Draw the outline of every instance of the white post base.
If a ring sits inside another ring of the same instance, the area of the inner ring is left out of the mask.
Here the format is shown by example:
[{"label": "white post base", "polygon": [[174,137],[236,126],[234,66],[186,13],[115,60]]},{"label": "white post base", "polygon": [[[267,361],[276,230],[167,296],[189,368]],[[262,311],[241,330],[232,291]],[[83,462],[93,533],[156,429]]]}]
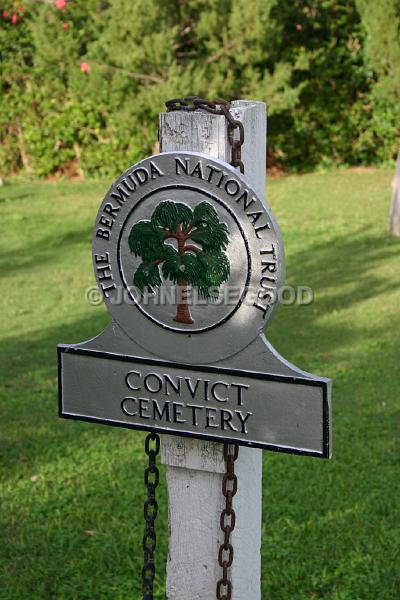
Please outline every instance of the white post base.
[{"label": "white post base", "polygon": [[[223,540],[223,534],[220,528],[220,514],[224,507],[224,498],[222,494],[222,480],[225,467],[223,456],[223,445],[219,443],[165,435],[161,439],[161,463],[168,465],[167,476],[169,515],[169,551],[167,567],[167,599],[172,600],[211,600],[215,598],[216,584],[221,576],[221,569],[217,560],[219,547]],[[262,450],[241,447],[234,467],[238,478],[238,490],[233,500],[233,505],[236,515],[236,526],[232,536],[234,559],[230,574],[236,600],[260,600],[260,571],[262,468]]]}]

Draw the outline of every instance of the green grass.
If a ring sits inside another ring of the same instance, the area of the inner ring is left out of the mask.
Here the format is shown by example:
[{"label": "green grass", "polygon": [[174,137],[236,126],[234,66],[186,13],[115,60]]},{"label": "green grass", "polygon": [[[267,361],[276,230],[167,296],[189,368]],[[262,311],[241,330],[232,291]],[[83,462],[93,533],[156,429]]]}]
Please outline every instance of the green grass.
[{"label": "green grass", "polygon": [[[308,307],[281,307],[268,335],[279,351],[299,367],[334,379],[334,457],[331,462],[302,457],[264,453],[263,572],[263,600],[386,600],[400,598],[400,524],[399,372],[400,240],[388,237],[386,230],[392,172],[386,170],[371,172],[336,172],[283,178],[269,182],[269,200],[280,224],[286,247],[288,284],[312,286],[316,301]],[[103,307],[90,307],[85,301],[84,290],[93,284],[90,244],[95,214],[108,184],[103,182],[45,184],[21,182],[0,188],[1,224],[1,300],[2,336],[0,345],[2,377],[0,429],[1,469],[1,495],[0,598],[8,600],[33,599],[140,599],[140,586],[144,452],[142,433],[58,419],[57,414],[56,343],[82,341],[98,333],[109,320]],[[167,542],[166,490],[164,482],[159,492],[157,599],[162,599]]]}]

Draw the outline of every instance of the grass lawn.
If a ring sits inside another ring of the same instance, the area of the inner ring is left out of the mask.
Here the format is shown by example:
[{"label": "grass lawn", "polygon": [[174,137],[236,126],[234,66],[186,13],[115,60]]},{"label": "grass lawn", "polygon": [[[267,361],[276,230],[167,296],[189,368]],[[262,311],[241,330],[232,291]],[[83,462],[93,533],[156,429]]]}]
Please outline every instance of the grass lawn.
[{"label": "grass lawn", "polygon": [[[281,228],[286,248],[288,284],[312,286],[316,300],[309,306],[281,307],[267,335],[285,357],[306,370],[334,379],[334,459],[330,461],[264,452],[263,575],[263,600],[387,600],[400,598],[400,429],[399,406],[400,347],[399,324],[400,292],[400,240],[386,235],[392,171],[382,170],[369,172],[342,171],[281,178],[269,182],[269,199]],[[1,225],[1,351],[0,476],[1,493],[0,598],[7,600],[36,599],[84,600],[141,598],[140,587],[144,454],[142,433],[59,419],[57,413],[56,343],[78,342],[96,335],[109,320],[104,307],[89,307],[83,294],[94,282],[91,264],[91,232],[97,210],[109,182],[18,183],[0,187]],[[167,548],[167,519],[166,488],[162,483],[159,493],[157,599],[165,599],[163,575]]]}]

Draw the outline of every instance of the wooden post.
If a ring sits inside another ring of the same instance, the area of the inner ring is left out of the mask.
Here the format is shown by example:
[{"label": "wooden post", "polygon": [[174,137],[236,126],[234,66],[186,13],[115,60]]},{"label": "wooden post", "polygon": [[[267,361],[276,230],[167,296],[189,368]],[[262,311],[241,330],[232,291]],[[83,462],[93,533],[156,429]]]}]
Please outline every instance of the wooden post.
[{"label": "wooden post", "polygon": [[390,217],[390,233],[395,236],[400,236],[400,152],[397,159],[396,171],[395,176],[393,180],[391,208]]},{"label": "wooden post", "polygon": [[[211,600],[216,597],[216,583],[223,573],[218,564],[218,550],[223,538],[220,528],[220,516],[224,503],[222,492],[222,479],[225,468],[222,444],[189,438],[164,435],[162,441],[161,460],[167,467],[167,477],[169,512],[169,550],[167,568],[167,599],[172,600]],[[230,576],[233,586],[233,599],[238,600],[260,600],[261,555],[262,450],[241,447],[235,467],[238,478],[238,491],[234,499],[234,507],[236,514],[236,527],[231,538],[235,554]],[[190,112],[179,111],[160,114],[160,151],[190,150],[204,153],[231,162],[231,150],[227,136],[227,125],[225,117],[200,111]],[[266,108],[264,103],[240,100],[233,103],[231,111],[235,118],[243,122],[245,134],[242,157],[245,168],[245,176],[260,194],[265,194]]]}]

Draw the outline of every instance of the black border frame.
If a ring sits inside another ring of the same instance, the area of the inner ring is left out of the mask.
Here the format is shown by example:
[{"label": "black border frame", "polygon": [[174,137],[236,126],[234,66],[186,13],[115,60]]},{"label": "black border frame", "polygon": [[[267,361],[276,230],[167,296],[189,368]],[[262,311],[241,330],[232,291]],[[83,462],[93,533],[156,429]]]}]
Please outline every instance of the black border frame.
[{"label": "black border frame", "polygon": [[[262,449],[277,452],[322,458],[331,458],[330,431],[329,382],[323,379],[310,379],[299,376],[291,376],[247,371],[223,367],[176,363],[160,359],[146,358],[60,344],[57,348],[58,358],[58,407],[59,417],[69,419],[91,422],[137,430],[157,432],[163,434],[187,437]],[[62,377],[62,353],[69,353],[119,361],[174,368],[189,369],[200,372],[242,376],[267,381],[281,381],[287,383],[296,383],[322,388],[323,397],[322,418],[322,452],[301,449],[271,444],[240,440],[227,437],[222,438],[211,434],[199,434],[195,435],[190,431],[172,431],[162,427],[142,425],[79,415],[63,412]]]}]

